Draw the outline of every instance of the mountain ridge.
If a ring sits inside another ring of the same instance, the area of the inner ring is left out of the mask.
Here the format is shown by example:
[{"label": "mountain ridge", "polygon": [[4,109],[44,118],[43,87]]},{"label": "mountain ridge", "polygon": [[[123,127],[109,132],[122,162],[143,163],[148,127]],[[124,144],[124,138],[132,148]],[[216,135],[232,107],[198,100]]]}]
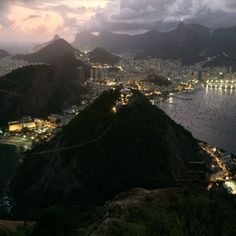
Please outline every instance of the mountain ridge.
[{"label": "mountain ridge", "polygon": [[[98,35],[93,35],[89,36],[88,32],[86,33],[87,37],[83,37],[83,32],[78,34],[77,34],[74,45],[81,49],[86,48],[92,49],[97,47],[101,47],[111,52],[120,54],[130,50],[136,52],[137,56],[145,58],[150,57],[159,57],[165,59],[182,59],[184,65],[189,65],[204,60],[208,57],[217,55],[224,52],[226,47],[227,52],[233,50],[232,54],[236,51],[236,47],[235,43],[229,50],[227,50],[227,42],[233,43],[236,39],[236,27],[212,30],[204,26],[197,24],[186,24],[181,21],[176,28],[168,32],[162,32],[153,30],[145,33],[144,34],[134,35],[117,34],[109,32],[102,32]],[[226,45],[223,49],[222,45],[219,49],[219,43]],[[89,41],[84,40],[89,37]]]}]

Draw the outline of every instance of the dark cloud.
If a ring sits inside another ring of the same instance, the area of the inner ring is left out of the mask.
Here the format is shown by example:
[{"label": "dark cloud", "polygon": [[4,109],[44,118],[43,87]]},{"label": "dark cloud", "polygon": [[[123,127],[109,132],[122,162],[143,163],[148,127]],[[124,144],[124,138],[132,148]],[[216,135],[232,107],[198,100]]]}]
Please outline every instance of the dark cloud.
[{"label": "dark cloud", "polygon": [[88,25],[91,30],[99,31],[104,30],[115,30],[138,29],[159,29],[163,30],[164,28],[168,29],[181,20],[184,20],[189,23],[200,23],[209,27],[228,27],[236,25],[236,0],[113,0],[115,1],[110,1],[105,9],[101,9],[97,12],[96,16],[92,18]]},{"label": "dark cloud", "polygon": [[[10,27],[11,23],[6,16],[9,10],[9,5],[19,4],[35,10],[35,12],[24,20],[35,19],[40,16],[41,12],[51,11],[60,14],[64,21],[58,30],[60,31],[67,30],[76,31],[85,28],[92,31],[103,31],[107,30],[112,31],[116,31],[145,30],[152,29],[167,30],[172,28],[182,19],[188,23],[199,23],[211,27],[227,27],[236,25],[236,0],[102,0],[107,2],[105,7],[100,7],[96,6],[92,7],[84,4],[86,0],[20,0],[0,0],[0,29]],[[91,18],[91,19],[85,22],[78,20],[78,16],[82,16],[90,11],[95,13]],[[87,3],[95,2],[99,2],[99,0],[87,0]],[[39,26],[39,31],[42,31],[43,26]]]},{"label": "dark cloud", "polygon": [[43,17],[40,15],[30,15],[23,20],[25,21],[35,19]]}]

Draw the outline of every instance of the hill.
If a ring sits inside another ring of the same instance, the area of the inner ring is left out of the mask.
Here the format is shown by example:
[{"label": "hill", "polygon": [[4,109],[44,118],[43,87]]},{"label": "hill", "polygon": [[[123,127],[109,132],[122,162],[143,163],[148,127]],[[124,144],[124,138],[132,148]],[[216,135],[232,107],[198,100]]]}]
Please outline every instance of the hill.
[{"label": "hill", "polygon": [[56,34],[53,38],[53,39],[47,42],[40,44],[34,46],[34,49],[36,52],[49,45],[60,39],[61,39],[59,35]]},{"label": "hill", "polygon": [[235,41],[236,35],[236,27],[232,27],[228,28],[223,28],[217,29],[213,31],[213,35],[212,33],[214,39],[219,42],[223,42],[226,41],[231,42]]},{"label": "hill", "polygon": [[71,105],[79,99],[79,95],[86,91],[84,88],[71,79],[65,78],[57,68],[47,65],[36,65],[32,66],[29,66],[18,69],[5,76],[0,78],[0,123],[2,124],[10,120],[18,119],[26,115],[34,116],[34,117],[47,115],[54,112],[60,112],[63,107],[67,105]]},{"label": "hill", "polygon": [[56,58],[64,56],[65,54],[69,54],[74,55],[75,50],[68,42],[63,39],[60,38],[60,39],[53,40],[53,41],[38,51],[34,53],[25,55],[18,55],[14,58],[18,59],[22,59],[31,62],[39,62],[44,63],[51,64]]},{"label": "hill", "polygon": [[158,75],[159,74],[152,74],[154,75],[150,75],[147,81],[151,81],[153,83],[158,86],[163,86],[167,87],[173,84],[172,83],[172,82],[167,79],[166,77]]},{"label": "hill", "polygon": [[[191,166],[191,162],[201,162],[205,160],[199,150],[198,144],[191,134],[172,120],[162,111],[155,107],[141,94],[134,90],[128,104],[118,109],[116,113],[112,112],[112,107],[121,97],[120,90],[105,92],[91,105],[82,112],[51,141],[37,146],[27,154],[23,164],[18,170],[10,185],[10,190],[16,202],[16,212],[34,211],[33,209],[47,208],[52,205],[74,205],[85,206],[89,204],[100,204],[116,195],[116,194],[134,187],[153,188],[172,186],[176,185],[176,181],[197,180],[197,176],[191,177],[195,170]],[[203,178],[204,180],[204,170],[202,170]]]},{"label": "hill", "polygon": [[87,64],[77,59],[76,58],[75,56],[70,53],[68,53],[53,59],[50,63],[52,65],[57,68],[58,72],[59,72],[61,77],[66,81],[71,81],[79,83],[82,83],[77,72],[77,68],[81,66],[84,70],[84,78],[85,80],[89,78],[90,74],[89,72],[90,70],[90,66]]},{"label": "hill", "polygon": [[113,65],[118,64],[121,59],[121,58],[117,56],[112,54],[105,50],[101,48],[95,48],[95,49],[91,51],[88,54],[90,64],[91,63],[95,63],[104,64]]},{"label": "hill", "polygon": [[88,65],[81,61],[77,59],[76,58],[75,53],[76,49],[73,48],[68,42],[56,35],[53,40],[42,45],[41,44],[42,48],[39,51],[31,54],[23,55],[17,55],[15,58],[24,60],[36,63],[43,63],[51,65],[57,68],[57,69],[60,74],[60,76],[67,80],[75,80],[79,81],[78,75],[76,71],[78,67],[84,67],[85,79],[89,78],[89,65]]},{"label": "hill", "polygon": [[236,57],[229,56],[226,54],[222,54],[220,55],[219,55],[212,60],[204,64],[203,67],[225,67],[232,70],[232,72],[235,72],[236,70]]},{"label": "hill", "polygon": [[7,51],[3,50],[0,49],[0,59],[1,59],[10,55]]}]

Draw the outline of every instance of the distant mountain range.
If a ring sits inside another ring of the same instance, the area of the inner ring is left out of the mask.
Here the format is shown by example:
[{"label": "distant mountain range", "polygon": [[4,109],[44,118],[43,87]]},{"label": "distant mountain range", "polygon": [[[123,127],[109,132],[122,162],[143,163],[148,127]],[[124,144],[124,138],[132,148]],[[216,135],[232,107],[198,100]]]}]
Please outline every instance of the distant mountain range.
[{"label": "distant mountain range", "polygon": [[[164,112],[152,105],[146,97],[137,91],[133,90],[133,94],[128,105],[119,109],[117,113],[112,113],[112,108],[121,95],[119,90],[104,92],[95,102],[83,111],[51,141],[37,146],[31,151],[27,153],[24,163],[19,169],[11,183],[11,192],[16,202],[17,210],[23,212],[27,209],[46,208],[52,205],[81,205],[102,203],[121,192],[134,187],[153,188],[175,186],[178,179],[195,179],[199,177],[191,177],[196,172],[191,162],[205,162],[205,157],[201,152],[197,142],[189,132],[169,118]],[[204,180],[204,168],[202,174]]]},{"label": "distant mountain range", "polygon": [[232,28],[220,29],[212,30],[199,24],[192,24],[188,25],[181,22],[177,27],[177,28],[169,32],[150,31],[144,34],[134,35],[124,35],[107,32],[101,32],[98,36],[85,32],[77,34],[74,44],[80,49],[93,49],[97,47],[101,47],[112,52],[120,54],[129,51],[129,50],[135,52],[138,57],[159,57],[165,59],[182,59],[184,64],[192,64],[205,59],[210,56],[216,56],[225,52],[235,60],[236,44],[236,27]]},{"label": "distant mountain range", "polygon": [[0,49],[0,59],[1,59],[10,55],[7,51],[3,50]]}]

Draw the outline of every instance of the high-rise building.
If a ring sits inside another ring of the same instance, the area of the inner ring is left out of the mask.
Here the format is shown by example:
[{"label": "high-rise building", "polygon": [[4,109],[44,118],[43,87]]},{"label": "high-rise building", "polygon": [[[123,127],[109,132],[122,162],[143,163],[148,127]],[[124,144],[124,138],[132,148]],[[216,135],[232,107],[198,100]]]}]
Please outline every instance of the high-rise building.
[{"label": "high-rise building", "polygon": [[76,73],[76,79],[80,84],[84,84],[86,80],[85,70],[84,67],[81,66],[77,68]]},{"label": "high-rise building", "polygon": [[109,68],[104,66],[105,67],[99,66],[101,67],[92,67],[92,69],[90,71],[90,78],[95,81],[103,81],[109,78]]}]

